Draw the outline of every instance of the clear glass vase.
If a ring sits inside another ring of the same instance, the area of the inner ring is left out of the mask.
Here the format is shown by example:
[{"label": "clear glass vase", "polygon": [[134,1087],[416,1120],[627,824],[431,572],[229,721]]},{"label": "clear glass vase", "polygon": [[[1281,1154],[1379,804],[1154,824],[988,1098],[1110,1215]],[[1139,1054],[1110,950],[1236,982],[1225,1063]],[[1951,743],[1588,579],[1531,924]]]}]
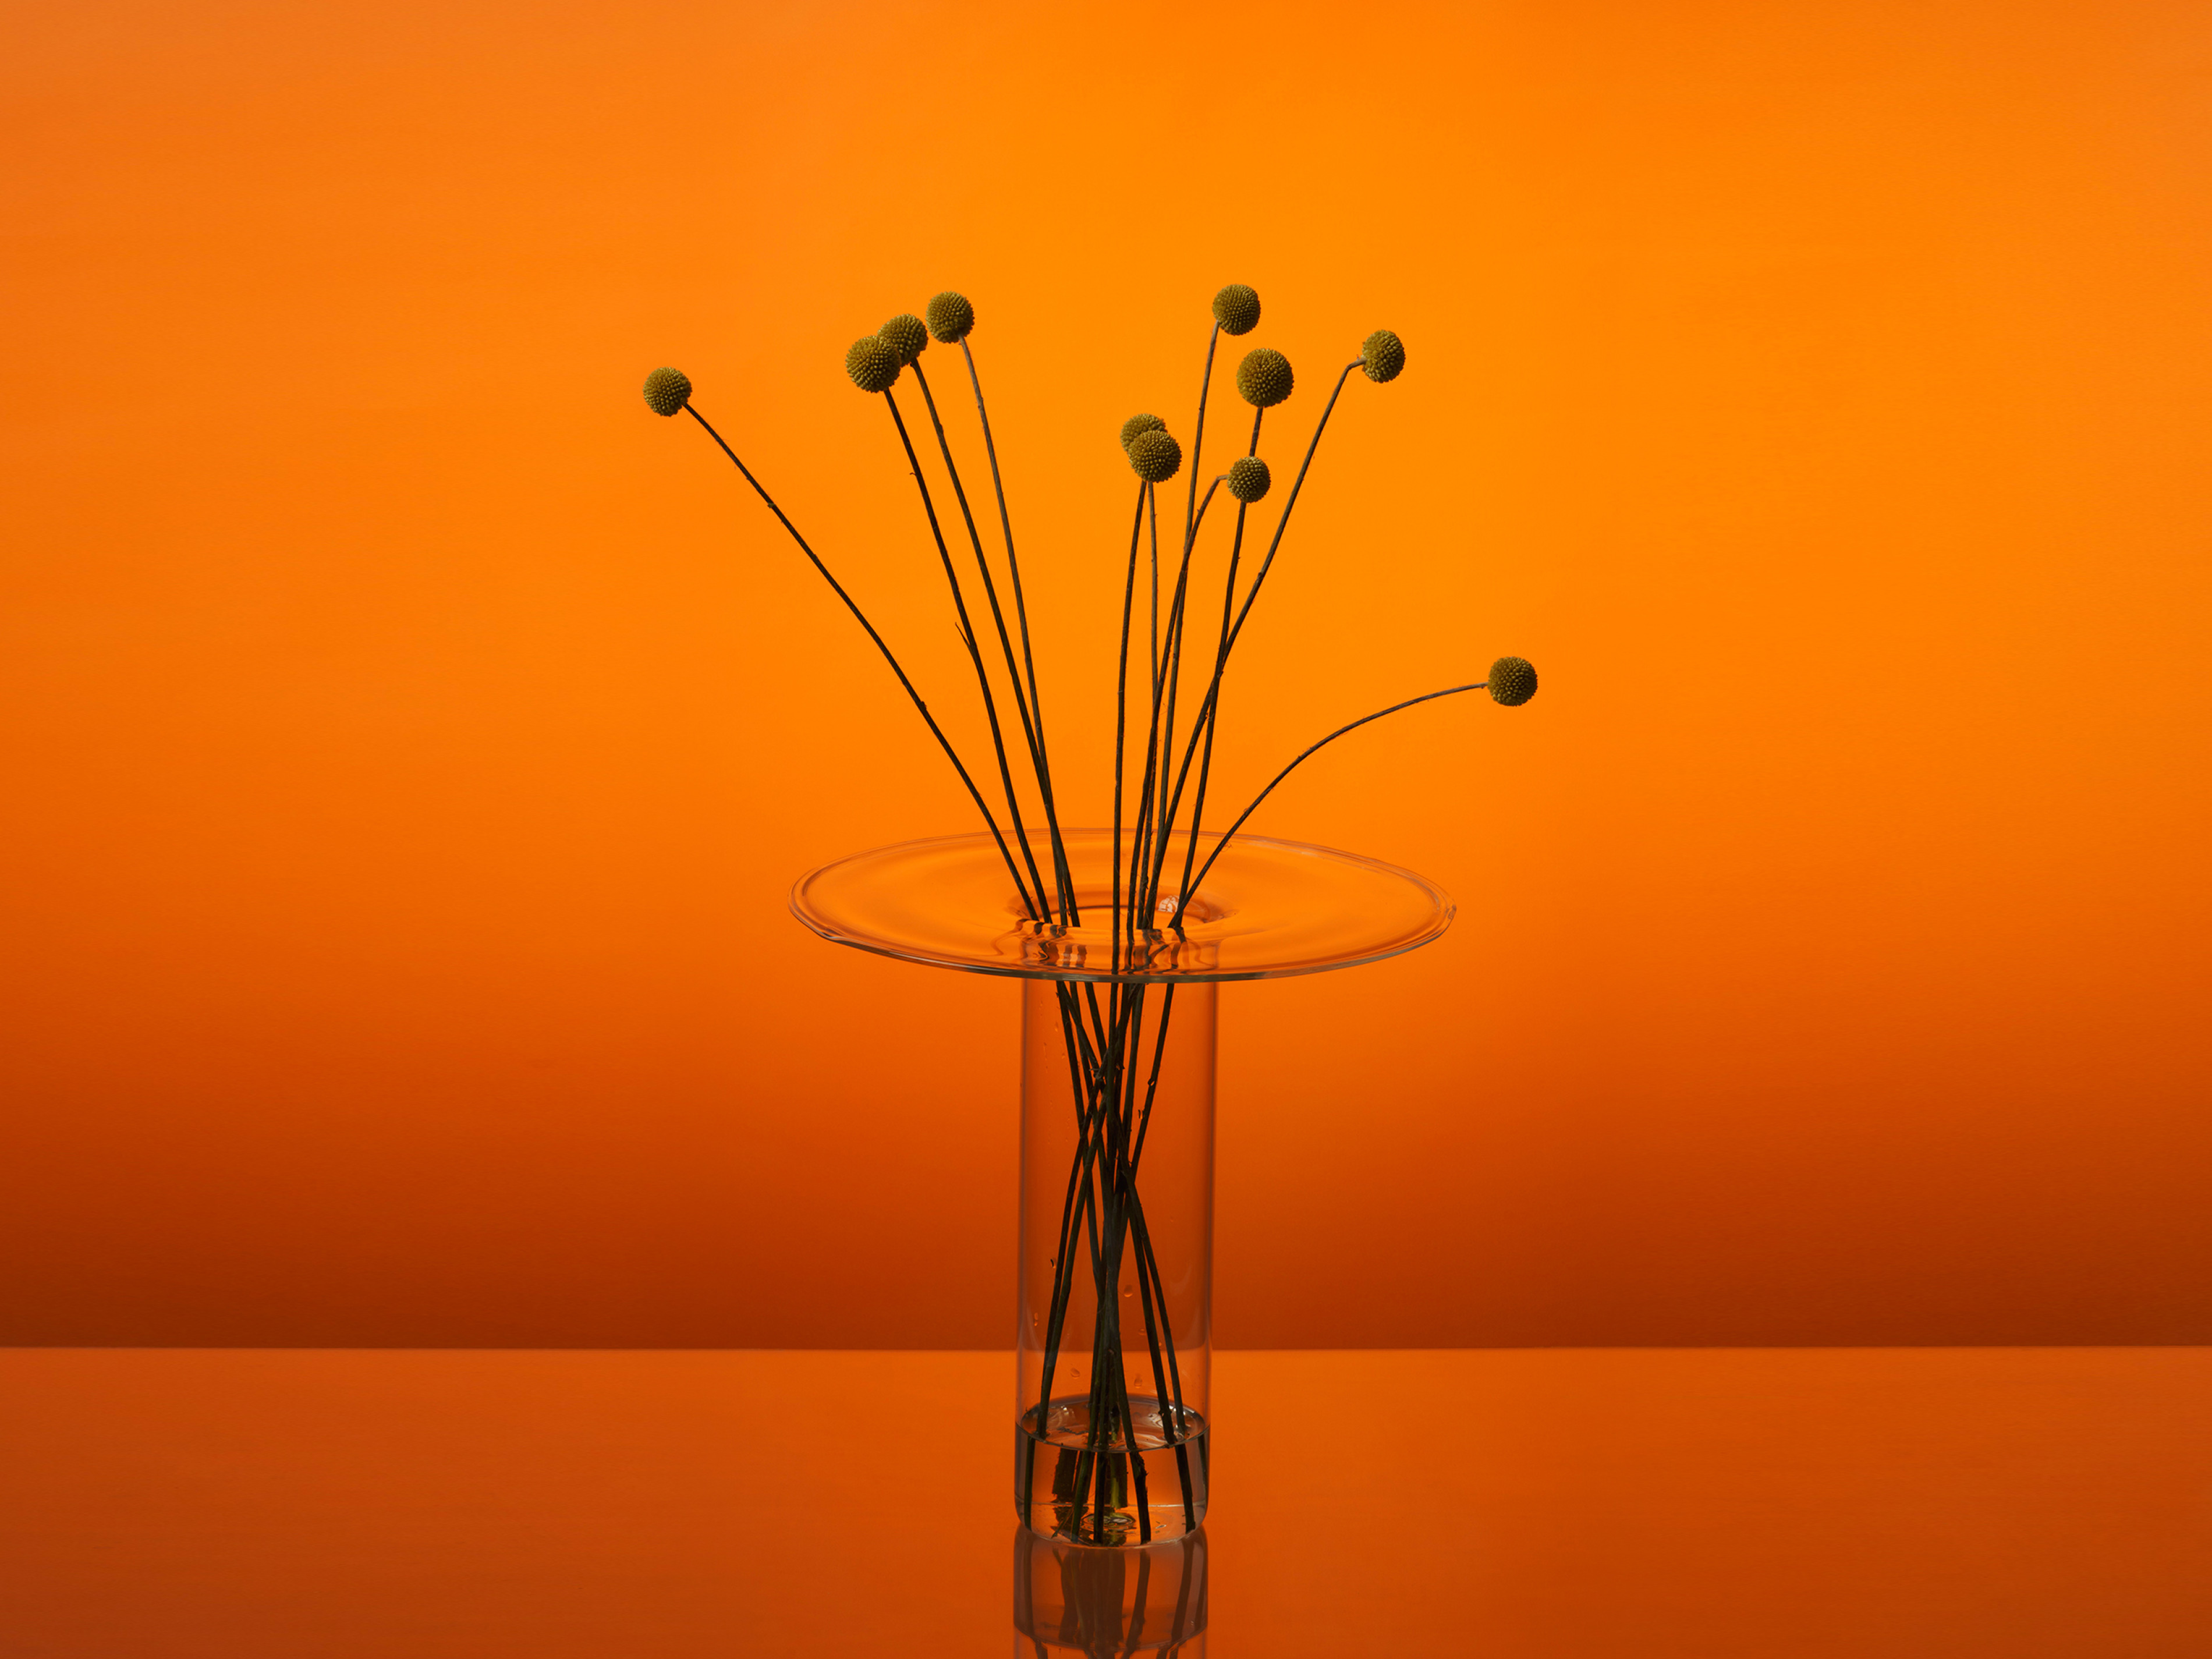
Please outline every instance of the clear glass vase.
[{"label": "clear glass vase", "polygon": [[1130,1659],[1131,1656],[1159,1655],[1164,1659],[1206,1659],[1207,1618],[1206,1540],[1203,1532],[1146,1548],[1089,1549],[1019,1529],[1015,1539],[1013,1624],[1017,1659]]},{"label": "clear glass vase", "polygon": [[[1016,1510],[1032,1530],[1092,1545],[1144,1544],[1180,1537],[1198,1528],[1207,1502],[1217,989],[1212,981],[1107,987],[1063,981],[1031,981],[1024,989],[1016,1471]],[[1104,1090],[1085,1078],[1084,1048],[1108,1057]]]},{"label": "clear glass vase", "polygon": [[[1440,937],[1454,915],[1447,896],[1412,872],[1346,853],[1264,837],[1238,836],[1209,865],[1216,838],[1179,835],[1145,849],[1097,830],[1031,838],[1039,865],[1056,871],[1067,908],[1045,918],[1029,914],[1007,870],[1011,854],[986,835],[939,838],[861,854],[817,870],[793,890],[793,911],[825,939],[921,963],[1022,980],[1022,1146],[1014,1489],[1016,1511],[1029,1531],[1074,1546],[1142,1548],[1195,1534],[1209,1497],[1215,1059],[1218,983],[1328,971],[1391,957]],[[1132,857],[1151,860],[1158,902],[1141,918],[1127,901]],[[1200,890],[1185,896],[1174,878],[1193,868],[1206,871]]]}]

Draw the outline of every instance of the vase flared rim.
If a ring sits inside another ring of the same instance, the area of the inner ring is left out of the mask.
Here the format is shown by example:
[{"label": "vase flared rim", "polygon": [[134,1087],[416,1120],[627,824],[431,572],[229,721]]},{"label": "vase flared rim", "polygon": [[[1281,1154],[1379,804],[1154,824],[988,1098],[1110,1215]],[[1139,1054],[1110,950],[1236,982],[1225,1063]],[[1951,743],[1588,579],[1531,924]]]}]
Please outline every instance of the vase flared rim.
[{"label": "vase flared rim", "polygon": [[[1450,926],[1455,906],[1441,889],[1413,872],[1357,854],[1268,836],[1240,835],[1230,840],[1187,909],[1171,891],[1151,928],[1116,930],[1107,924],[1110,830],[1066,830],[1061,836],[1078,894],[1087,896],[1075,927],[1027,913],[998,846],[987,832],[933,837],[872,849],[818,867],[793,885],[792,914],[825,939],[895,958],[963,971],[1020,978],[1108,981],[1217,981],[1300,976],[1382,960],[1433,942]],[[1182,832],[1170,838],[1163,888],[1176,887],[1188,837]],[[1048,839],[1039,830],[1029,841],[1049,886],[1053,865]],[[1211,854],[1216,836],[1205,831],[1197,858]]]}]

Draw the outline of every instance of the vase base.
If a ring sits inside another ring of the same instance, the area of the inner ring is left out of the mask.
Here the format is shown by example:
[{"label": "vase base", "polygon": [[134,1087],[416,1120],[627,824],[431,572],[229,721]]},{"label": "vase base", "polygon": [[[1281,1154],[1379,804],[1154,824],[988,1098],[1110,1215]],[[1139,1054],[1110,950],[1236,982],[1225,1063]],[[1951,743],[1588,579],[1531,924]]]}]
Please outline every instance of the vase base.
[{"label": "vase base", "polygon": [[1096,1547],[1133,1547],[1177,1539],[1197,1531],[1206,1510],[1209,1442],[1205,1419],[1194,1410],[1164,1410],[1156,1398],[1131,1396],[1127,1407],[1134,1425],[1133,1446],[1117,1430],[1103,1447],[1090,1443],[1090,1405],[1083,1399],[1054,1399],[1045,1416],[1047,1432],[1037,1433],[1038,1412],[1033,1407],[1017,1423],[1015,1506],[1025,1527],[1038,1535]]}]

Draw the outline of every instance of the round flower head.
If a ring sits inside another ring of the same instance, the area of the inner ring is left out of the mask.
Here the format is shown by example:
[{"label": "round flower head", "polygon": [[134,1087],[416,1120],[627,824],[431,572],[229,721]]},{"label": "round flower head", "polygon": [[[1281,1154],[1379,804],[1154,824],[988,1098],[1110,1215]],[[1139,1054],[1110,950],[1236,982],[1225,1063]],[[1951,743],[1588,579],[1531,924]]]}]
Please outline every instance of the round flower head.
[{"label": "round flower head", "polygon": [[887,320],[878,331],[878,337],[896,351],[901,365],[912,364],[928,344],[928,331],[921,320],[909,313],[902,313]]},{"label": "round flower head", "polygon": [[845,359],[846,370],[854,384],[866,392],[884,392],[896,381],[902,366],[897,350],[878,335],[870,335],[857,341],[849,348]]},{"label": "round flower head", "polygon": [[1247,284],[1233,283],[1220,289],[1212,301],[1212,313],[1224,331],[1232,336],[1243,336],[1256,326],[1261,318],[1261,302],[1255,290]]},{"label": "round flower head", "polygon": [[1147,483],[1157,483],[1171,480],[1181,466],[1182,456],[1179,443],[1164,429],[1152,429],[1138,434],[1128,447],[1128,456],[1133,470]]},{"label": "round flower head", "polygon": [[972,331],[975,320],[973,307],[965,297],[955,291],[947,290],[936,295],[928,301],[925,313],[928,332],[939,343],[952,343],[962,340]]},{"label": "round flower head", "polygon": [[684,407],[691,395],[692,386],[688,377],[681,371],[671,367],[662,367],[651,372],[646,379],[643,393],[649,408],[658,415],[672,417]]},{"label": "round flower head", "polygon": [[1361,355],[1363,371],[1370,380],[1385,384],[1397,377],[1405,365],[1406,353],[1402,342],[1395,333],[1388,330],[1377,330],[1363,342]]},{"label": "round flower head", "polygon": [[1249,404],[1262,409],[1277,405],[1291,395],[1294,381],[1292,368],[1282,353],[1269,348],[1257,348],[1248,353],[1239,365],[1237,378],[1238,392]]},{"label": "round flower head", "polygon": [[1538,686],[1537,672],[1529,662],[1518,657],[1506,656],[1495,660],[1488,672],[1488,688],[1494,701],[1504,706],[1516,707],[1525,703],[1535,695]]},{"label": "round flower head", "polygon": [[1271,485],[1271,474],[1267,463],[1255,456],[1245,456],[1234,461],[1227,475],[1228,488],[1233,497],[1243,504],[1257,503],[1267,495]]},{"label": "round flower head", "polygon": [[1120,432],[1120,441],[1126,453],[1136,438],[1146,432],[1165,430],[1165,423],[1160,417],[1151,414],[1139,414],[1131,417],[1122,424]]}]

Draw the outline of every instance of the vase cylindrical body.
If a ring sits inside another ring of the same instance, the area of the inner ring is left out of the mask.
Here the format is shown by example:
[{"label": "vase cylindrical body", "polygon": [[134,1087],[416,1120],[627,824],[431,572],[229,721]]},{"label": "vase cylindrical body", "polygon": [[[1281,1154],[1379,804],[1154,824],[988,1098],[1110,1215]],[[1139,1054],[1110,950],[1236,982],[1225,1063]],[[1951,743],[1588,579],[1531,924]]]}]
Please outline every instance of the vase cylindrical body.
[{"label": "vase cylindrical body", "polygon": [[1173,1659],[1206,1659],[1207,1620],[1206,1538],[1203,1531],[1150,1547],[1108,1550],[1088,1548],[1018,1528],[1015,1534],[1013,1649],[1016,1659],[1136,1659],[1156,1654]]},{"label": "vase cylindrical body", "polygon": [[1015,1498],[1022,1522],[1036,1534],[1094,1547],[1134,1547],[1174,1540],[1197,1530],[1207,1498],[1217,990],[1212,982],[1089,983],[1038,979],[1024,981],[1019,1279]]}]

